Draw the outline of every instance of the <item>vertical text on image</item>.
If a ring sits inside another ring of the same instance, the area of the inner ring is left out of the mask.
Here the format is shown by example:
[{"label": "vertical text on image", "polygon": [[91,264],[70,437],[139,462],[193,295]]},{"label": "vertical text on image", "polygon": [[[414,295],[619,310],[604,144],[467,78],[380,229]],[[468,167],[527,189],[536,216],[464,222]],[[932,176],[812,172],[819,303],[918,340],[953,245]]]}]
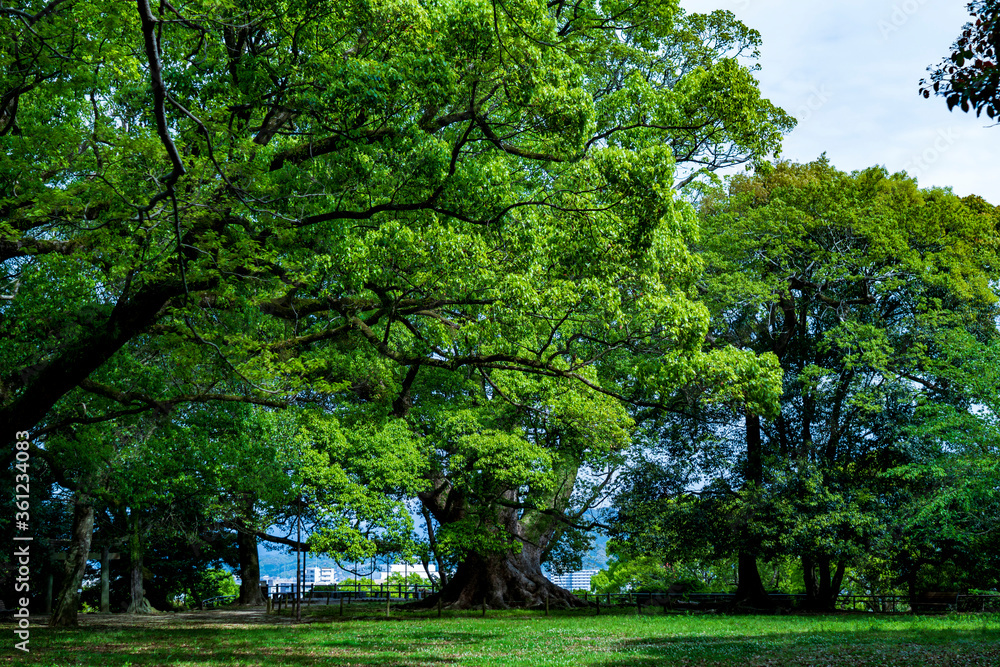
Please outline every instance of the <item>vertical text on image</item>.
[{"label": "vertical text on image", "polygon": [[30,543],[32,539],[29,533],[30,525],[30,433],[18,430],[15,434],[15,514],[14,519],[16,532],[13,538],[14,542],[15,592],[19,596],[16,600],[14,616],[17,622],[14,632],[15,637],[14,648],[25,652],[29,652],[30,630],[29,604],[30,600]]}]

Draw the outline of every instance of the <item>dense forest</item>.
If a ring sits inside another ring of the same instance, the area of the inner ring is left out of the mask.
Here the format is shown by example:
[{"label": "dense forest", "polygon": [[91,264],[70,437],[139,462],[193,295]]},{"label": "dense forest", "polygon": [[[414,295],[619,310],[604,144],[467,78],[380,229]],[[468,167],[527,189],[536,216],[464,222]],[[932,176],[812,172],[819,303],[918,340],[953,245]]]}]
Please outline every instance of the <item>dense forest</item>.
[{"label": "dense forest", "polygon": [[[612,536],[613,566],[596,582],[605,590],[688,581],[731,588],[746,605],[767,605],[770,590],[804,591],[815,608],[831,608],[839,591],[995,590],[1000,582],[1000,331],[1000,208],[877,167],[845,174],[821,156],[807,165],[780,160],[781,140],[796,121],[761,95],[755,75],[761,36],[729,12],[685,13],[676,1],[453,0],[163,1],[53,0],[0,8],[0,434],[8,486],[0,534],[33,537],[32,606],[44,606],[46,577],[54,575],[52,625],[75,625],[89,560],[111,565],[115,606],[141,614],[221,590],[229,567],[241,575],[240,603],[260,605],[260,544],[332,556],[345,563],[397,557],[435,565],[442,576],[430,606],[584,605],[545,577],[541,568],[575,569],[597,531]],[[974,20],[921,91],[966,111],[996,117],[998,11],[992,2],[973,2]],[[17,570],[7,549],[0,558],[5,597]]]}]

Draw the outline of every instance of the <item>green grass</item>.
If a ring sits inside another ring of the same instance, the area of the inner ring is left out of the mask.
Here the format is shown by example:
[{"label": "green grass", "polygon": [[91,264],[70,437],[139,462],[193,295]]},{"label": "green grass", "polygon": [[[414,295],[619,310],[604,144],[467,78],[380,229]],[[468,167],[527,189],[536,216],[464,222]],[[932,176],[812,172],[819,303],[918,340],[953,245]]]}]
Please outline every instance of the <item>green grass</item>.
[{"label": "green grass", "polygon": [[276,625],[201,624],[186,621],[183,614],[153,627],[97,627],[66,631],[32,627],[30,654],[5,651],[0,663],[50,666],[91,665],[99,667],[150,666],[207,667],[263,665],[276,666],[484,666],[525,667],[543,665],[580,667],[727,666],[802,666],[907,665],[1000,666],[1000,615],[927,617],[854,615],[820,616],[716,616],[634,615],[634,611],[609,613],[597,616],[587,612],[555,612],[548,619],[540,612],[490,612],[486,619],[467,612],[437,619],[433,613],[394,612],[389,621],[374,612],[341,620],[335,616],[296,626],[283,619]]}]

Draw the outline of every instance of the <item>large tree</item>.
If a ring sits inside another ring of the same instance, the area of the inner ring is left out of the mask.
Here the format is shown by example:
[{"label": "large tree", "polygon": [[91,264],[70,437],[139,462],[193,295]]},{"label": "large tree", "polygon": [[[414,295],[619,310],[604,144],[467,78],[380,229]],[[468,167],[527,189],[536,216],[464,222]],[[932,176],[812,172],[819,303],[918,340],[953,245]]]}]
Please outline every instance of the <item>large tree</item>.
[{"label": "large tree", "polygon": [[[723,369],[732,357],[701,355],[707,316],[692,300],[691,280],[698,266],[684,248],[694,229],[692,212],[675,201],[674,189],[716,168],[759,160],[775,151],[792,120],[760,96],[752,72],[737,57],[754,56],[760,37],[725,12],[686,17],[673,0],[599,3],[378,0],[374,2],[137,2],[128,10],[103,0],[65,0],[0,11],[5,40],[0,53],[4,114],[0,134],[0,251],[7,283],[0,327],[9,342],[0,359],[0,438],[31,429],[37,443],[60,429],[142,411],[165,412],[189,402],[312,403],[335,413],[369,410],[378,430],[409,416],[427,376],[507,373],[537,375],[584,392],[656,404],[704,368]],[[732,395],[754,393],[755,363],[741,356]],[[146,383],[144,363],[171,368],[178,382]],[[126,351],[144,360],[131,374],[105,372]],[[503,421],[502,428],[525,429],[523,418]]]},{"label": "large tree", "polygon": [[781,412],[769,419],[747,412],[736,416],[716,411],[665,420],[668,426],[655,433],[674,455],[692,442],[704,444],[691,466],[668,461],[680,470],[657,488],[639,484],[623,507],[623,525],[643,535],[655,514],[665,517],[671,534],[701,533],[700,539],[719,542],[718,510],[724,510],[733,529],[720,545],[741,554],[741,598],[761,597],[755,560],[763,556],[794,555],[802,559],[806,591],[814,605],[831,607],[847,566],[860,559],[898,519],[888,511],[894,492],[883,473],[917,456],[907,431],[919,399],[935,400],[948,355],[943,332],[952,331],[986,340],[995,338],[997,260],[1000,241],[992,208],[973,198],[963,200],[944,190],[919,190],[914,181],[877,168],[851,174],[841,173],[823,159],[807,165],[781,164],[732,181],[727,189],[704,198],[702,251],[708,268],[702,289],[715,315],[712,333],[718,343],[775,355],[785,373]]}]

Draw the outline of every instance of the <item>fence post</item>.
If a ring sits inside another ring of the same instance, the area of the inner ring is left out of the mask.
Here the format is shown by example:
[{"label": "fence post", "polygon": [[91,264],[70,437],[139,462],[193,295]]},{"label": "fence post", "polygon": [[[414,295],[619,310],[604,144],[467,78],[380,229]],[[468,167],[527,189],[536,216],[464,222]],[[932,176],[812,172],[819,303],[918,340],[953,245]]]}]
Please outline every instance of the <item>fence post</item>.
[{"label": "fence post", "polygon": [[549,615],[550,597],[548,591],[546,592],[545,603],[545,616],[548,617]]},{"label": "fence post", "polygon": [[442,618],[442,597],[443,597],[439,591],[439,596],[437,602],[437,606],[438,618]]}]

